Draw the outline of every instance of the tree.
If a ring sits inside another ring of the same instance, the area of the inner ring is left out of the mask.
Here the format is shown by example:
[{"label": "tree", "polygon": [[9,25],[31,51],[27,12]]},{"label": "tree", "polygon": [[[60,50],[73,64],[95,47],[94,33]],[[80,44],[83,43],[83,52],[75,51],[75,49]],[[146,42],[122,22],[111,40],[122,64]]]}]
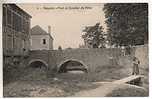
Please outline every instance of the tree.
[{"label": "tree", "polygon": [[99,24],[101,23],[97,23],[93,26],[86,26],[84,30],[83,29],[83,33],[82,38],[84,39],[85,45],[88,45],[92,47],[90,48],[95,48],[104,47],[105,38],[104,37],[103,27]]},{"label": "tree", "polygon": [[103,9],[105,13],[106,20],[105,22],[107,23],[108,31],[107,29],[108,34],[108,38],[111,43],[111,45],[121,46],[138,45],[142,45],[146,42],[148,42],[148,4],[146,3],[107,3],[109,4],[105,4]]}]

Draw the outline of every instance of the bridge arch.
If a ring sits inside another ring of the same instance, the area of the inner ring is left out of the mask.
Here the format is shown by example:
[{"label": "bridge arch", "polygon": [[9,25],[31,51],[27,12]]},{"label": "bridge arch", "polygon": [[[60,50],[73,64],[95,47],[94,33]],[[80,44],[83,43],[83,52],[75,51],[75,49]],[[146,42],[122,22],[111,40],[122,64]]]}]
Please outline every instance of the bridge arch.
[{"label": "bridge arch", "polygon": [[35,65],[40,65],[45,67],[48,68],[48,64],[44,61],[40,59],[34,59],[30,61],[29,60],[28,67]]},{"label": "bridge arch", "polygon": [[[61,62],[60,64],[58,65],[58,68],[57,70],[59,74],[60,72],[64,72],[64,71],[61,71],[66,68],[67,69],[67,67],[69,65],[70,62],[74,67],[75,67],[76,70],[81,70],[85,72],[88,72],[88,66],[83,61],[80,60],[77,60],[77,59],[67,59],[67,60]],[[73,64],[75,64],[73,65]],[[78,66],[79,65],[79,67]],[[74,65],[75,65],[75,66]],[[77,65],[77,66],[76,66]]]}]

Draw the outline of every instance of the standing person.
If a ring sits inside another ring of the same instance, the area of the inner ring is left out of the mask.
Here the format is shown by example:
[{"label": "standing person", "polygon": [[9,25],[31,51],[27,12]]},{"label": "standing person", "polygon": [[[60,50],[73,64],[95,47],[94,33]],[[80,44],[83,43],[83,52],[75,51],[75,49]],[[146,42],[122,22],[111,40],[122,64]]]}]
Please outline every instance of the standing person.
[{"label": "standing person", "polygon": [[139,66],[140,62],[138,58],[136,57],[134,57],[133,60],[133,70],[132,75],[139,75]]}]

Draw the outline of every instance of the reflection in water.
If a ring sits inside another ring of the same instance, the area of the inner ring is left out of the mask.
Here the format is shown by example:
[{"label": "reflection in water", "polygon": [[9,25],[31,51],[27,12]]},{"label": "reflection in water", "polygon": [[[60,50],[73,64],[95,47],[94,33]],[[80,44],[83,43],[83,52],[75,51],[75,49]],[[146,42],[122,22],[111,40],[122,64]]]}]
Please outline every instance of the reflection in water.
[{"label": "reflection in water", "polygon": [[81,71],[67,71],[67,73],[78,74],[83,74],[85,72]]},{"label": "reflection in water", "polygon": [[66,72],[71,73],[82,73],[86,72],[87,74],[87,70],[86,66],[83,65],[85,64],[83,64],[78,61],[70,60],[68,61],[67,61],[61,65],[58,72],[61,73],[68,73]]}]

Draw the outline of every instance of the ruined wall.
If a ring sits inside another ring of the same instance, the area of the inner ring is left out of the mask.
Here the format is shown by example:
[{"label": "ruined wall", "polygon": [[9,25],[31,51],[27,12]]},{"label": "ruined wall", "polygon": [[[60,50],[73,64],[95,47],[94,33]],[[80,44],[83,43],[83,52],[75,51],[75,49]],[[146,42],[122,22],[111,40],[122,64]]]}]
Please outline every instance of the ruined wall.
[{"label": "ruined wall", "polygon": [[140,45],[142,46],[138,46],[134,47],[134,53],[136,57],[140,60],[140,65],[144,68],[148,68],[149,67],[149,63],[148,65],[149,61],[148,55],[149,57],[148,53],[149,55],[148,50],[148,45]]},{"label": "ruined wall", "polygon": [[132,54],[130,55],[123,56],[119,57],[119,65],[124,67],[124,70],[126,71],[123,71],[128,73],[126,74],[131,74],[132,73],[133,63],[132,64],[133,56],[134,56],[138,58],[140,62],[139,68],[140,74],[144,75],[148,75],[149,71],[149,60],[148,55],[149,57],[148,53],[149,55],[148,50],[148,45],[139,45],[141,46],[136,46],[132,48]]}]

